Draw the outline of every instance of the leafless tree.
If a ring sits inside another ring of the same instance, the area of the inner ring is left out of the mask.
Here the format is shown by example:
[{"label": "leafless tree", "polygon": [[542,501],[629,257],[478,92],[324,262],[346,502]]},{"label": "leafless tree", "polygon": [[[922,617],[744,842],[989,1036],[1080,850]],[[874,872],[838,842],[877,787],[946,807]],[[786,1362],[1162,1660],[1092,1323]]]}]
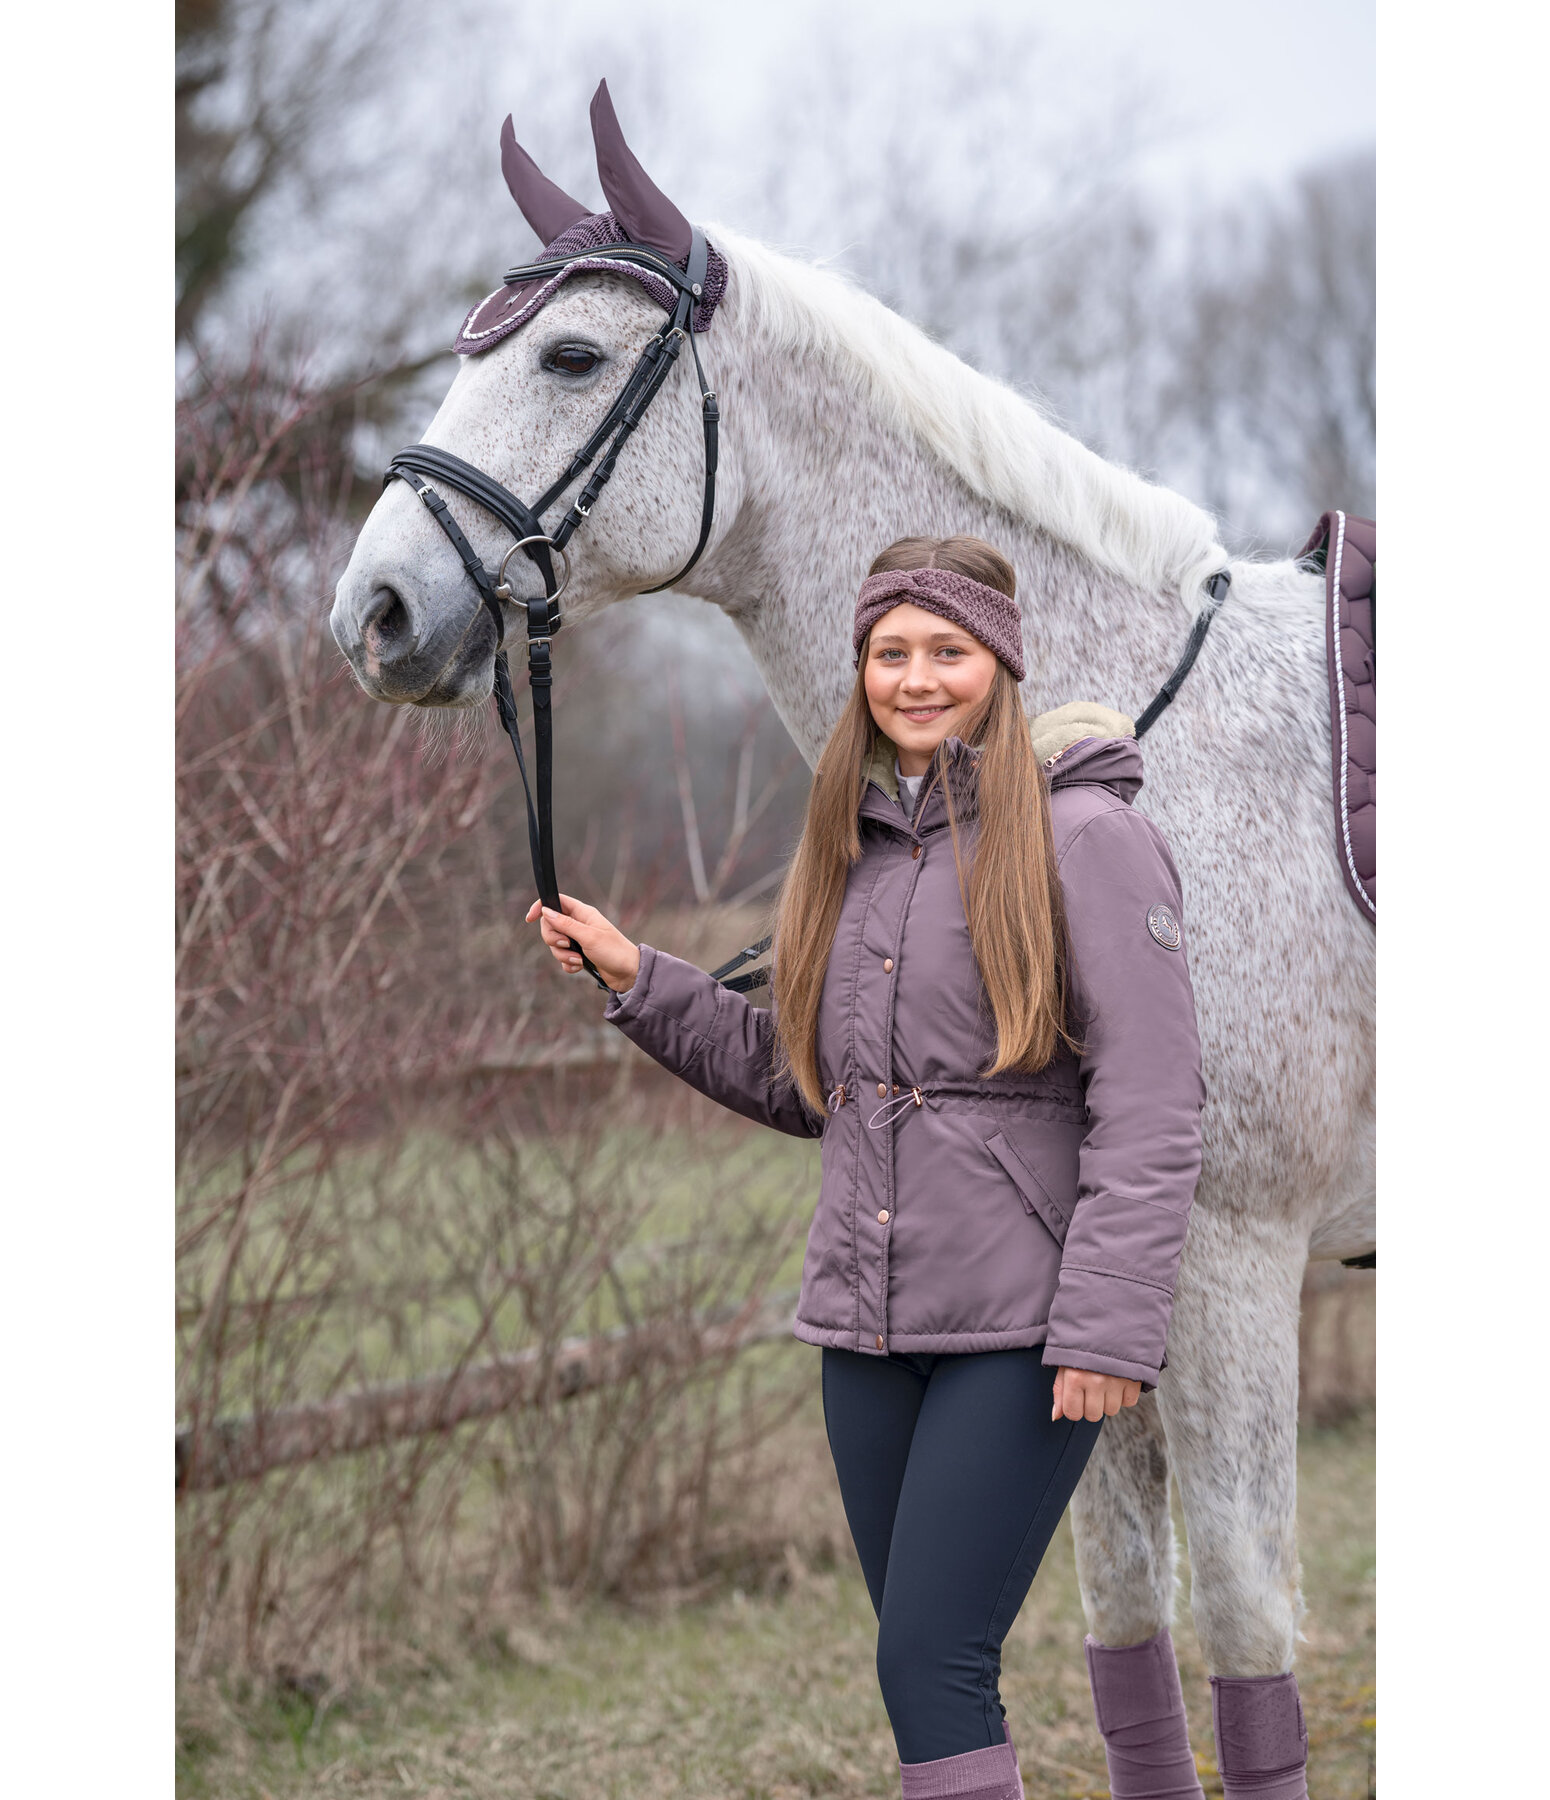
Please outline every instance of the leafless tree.
[{"label": "leafless tree", "polygon": [[248,253],[255,212],[286,186],[298,211],[315,199],[319,185],[348,182],[352,163],[340,151],[343,127],[379,77],[409,10],[398,0],[376,0],[371,7],[340,5],[337,0],[179,0],[176,10],[177,332],[180,339],[190,337],[221,284]]},{"label": "leafless tree", "polygon": [[1308,525],[1331,505],[1373,517],[1376,503],[1375,173],[1372,156],[1363,153],[1309,170],[1284,194],[1252,210],[1240,205],[1202,223],[1188,269],[1167,394],[1201,462],[1202,498],[1228,517],[1247,523],[1295,518]]}]

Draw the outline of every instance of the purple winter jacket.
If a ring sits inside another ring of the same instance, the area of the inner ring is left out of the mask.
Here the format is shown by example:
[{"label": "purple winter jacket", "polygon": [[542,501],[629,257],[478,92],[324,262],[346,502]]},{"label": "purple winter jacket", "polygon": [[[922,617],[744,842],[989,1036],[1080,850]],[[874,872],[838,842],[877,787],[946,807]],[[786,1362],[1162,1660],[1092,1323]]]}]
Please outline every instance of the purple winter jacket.
[{"label": "purple winter jacket", "polygon": [[[1069,924],[1074,1033],[1084,1045],[1080,1056],[1064,1049],[1038,1074],[978,1075],[993,1059],[994,1027],[968,937],[943,796],[927,783],[912,822],[899,807],[890,756],[874,761],[860,807],[861,857],[851,869],[821,998],[817,1058],[831,1106],[818,1118],[789,1084],[772,1080],[773,1018],[692,965],[644,945],[634,987],[610,999],[605,1016],[661,1064],[731,1110],[797,1136],[822,1136],[822,1184],[809,1234],[795,1332],[802,1341],[864,1352],[971,1352],[1044,1344],[1043,1361],[1155,1383],[1162,1365],[1176,1271],[1200,1165],[1200,1115],[1204,1094],[1177,870],[1158,828],[1130,804],[1142,784],[1141,754],[1133,738],[1085,737],[1047,763],[1054,835]],[[950,780],[973,754],[954,738],[946,745]],[[960,843],[972,844],[972,809],[959,807]]]}]

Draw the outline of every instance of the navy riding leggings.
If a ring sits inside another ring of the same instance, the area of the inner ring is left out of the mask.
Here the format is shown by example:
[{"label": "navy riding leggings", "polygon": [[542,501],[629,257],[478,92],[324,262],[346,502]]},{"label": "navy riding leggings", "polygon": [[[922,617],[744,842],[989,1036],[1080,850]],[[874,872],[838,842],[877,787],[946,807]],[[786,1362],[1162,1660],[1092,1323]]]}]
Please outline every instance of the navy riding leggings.
[{"label": "navy riding leggings", "polygon": [[871,1355],[825,1348],[821,1380],[827,1429],[846,1515],[879,1623],[876,1669],[902,1764],[953,1756],[1004,1742],[998,1687],[1001,1647],[1101,1430],[1101,1422],[1050,1421],[1054,1369],[1042,1366],[1042,1347],[970,1354]]}]

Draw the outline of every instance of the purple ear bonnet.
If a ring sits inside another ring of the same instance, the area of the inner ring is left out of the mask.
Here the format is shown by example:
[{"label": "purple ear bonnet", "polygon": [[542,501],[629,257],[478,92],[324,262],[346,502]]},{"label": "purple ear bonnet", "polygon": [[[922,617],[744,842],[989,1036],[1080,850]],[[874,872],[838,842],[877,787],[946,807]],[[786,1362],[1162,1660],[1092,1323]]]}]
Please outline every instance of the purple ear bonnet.
[{"label": "purple ear bonnet", "polygon": [[[652,182],[625,144],[604,82],[592,100],[591,114],[599,177],[611,210],[593,214],[546,178],[515,140],[511,117],[503,124],[501,140],[503,174],[519,207],[545,246],[542,261],[570,255],[578,258],[556,274],[499,288],[474,306],[458,332],[452,348],[460,355],[481,354],[524,325],[572,275],[596,271],[634,278],[665,311],[671,311],[676,295],[671,285],[648,267],[615,258],[589,258],[583,253],[616,244],[638,243],[684,267],[688,261],[690,229],[682,214]],[[723,256],[711,245],[702,295],[692,312],[693,330],[704,333],[727,286],[727,265]]]},{"label": "purple ear bonnet", "polygon": [[[672,308],[674,293],[668,283],[649,269],[617,259],[590,259],[582,257],[554,275],[513,286],[502,286],[479,303],[465,319],[452,348],[460,355],[483,353],[527,322],[570,276],[591,271],[627,276],[637,281],[666,311]],[[632,241],[620,228],[612,212],[588,215],[545,246],[543,260]],[[693,329],[704,333],[726,286],[727,265],[720,253],[711,245],[703,296],[693,310]],[[676,259],[682,267],[688,258]]]}]

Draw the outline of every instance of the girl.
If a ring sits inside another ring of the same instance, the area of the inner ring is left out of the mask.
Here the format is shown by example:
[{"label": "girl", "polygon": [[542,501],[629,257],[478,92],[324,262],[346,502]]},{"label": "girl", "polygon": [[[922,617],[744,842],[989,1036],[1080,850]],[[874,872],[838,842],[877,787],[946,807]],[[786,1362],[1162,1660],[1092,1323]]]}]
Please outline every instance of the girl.
[{"label": "girl", "polygon": [[[1000,1648],[1107,1416],[1135,1403],[1161,1371],[1174,1277],[1199,1168],[1202,1084],[1177,872],[1158,829],[1130,805],[1142,782],[1131,722],[1095,706],[1066,706],[1028,725],[1019,695],[1025,665],[1013,567],[987,543],[963,536],[905,538],[881,553],[862,585],[854,618],[855,686],[815,770],[803,832],[777,904],[771,1010],[757,1009],[692,965],[624,938],[597,910],[562,896],[564,913],[530,910],[563,970],[580,970],[579,945],[614,991],[604,1015],[664,1066],[730,1109],[788,1133],[822,1137],[822,1182],[806,1253],[795,1335],[821,1348],[824,1415],[844,1506],[879,1623],[877,1666],[908,1799],[1008,1800],[1023,1793],[998,1691]],[[1146,1707],[1148,1792],[1199,1795],[1175,1672],[1162,1711]],[[1089,1658],[1134,1655],[1089,1644]]]}]

